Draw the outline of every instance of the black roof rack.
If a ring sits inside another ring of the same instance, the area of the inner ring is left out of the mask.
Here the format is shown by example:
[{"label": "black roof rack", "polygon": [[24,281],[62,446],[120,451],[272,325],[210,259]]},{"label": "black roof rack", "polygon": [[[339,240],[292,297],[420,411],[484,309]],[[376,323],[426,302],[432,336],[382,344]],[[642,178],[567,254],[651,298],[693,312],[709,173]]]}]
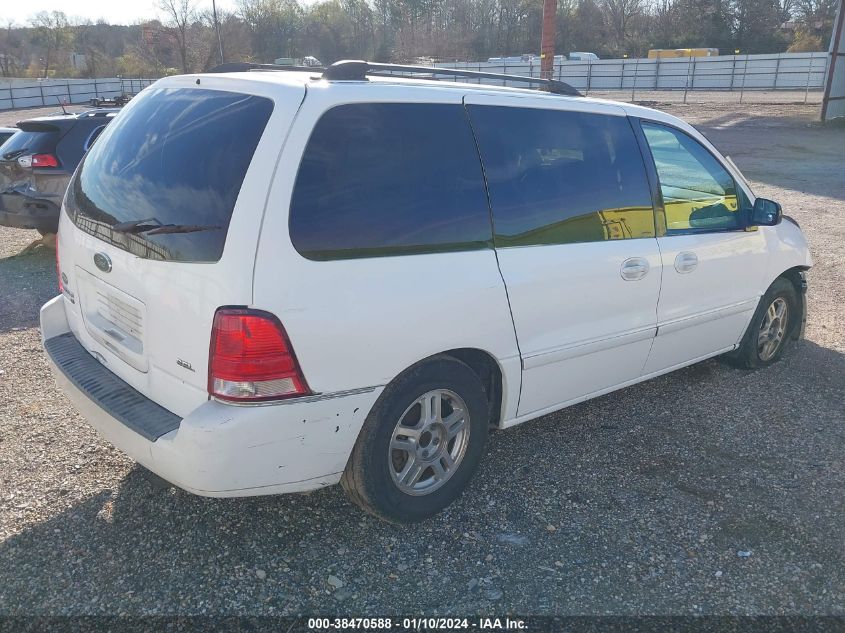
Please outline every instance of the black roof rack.
[{"label": "black roof rack", "polygon": [[326,68],[240,62],[223,63],[206,72],[213,73],[244,72],[253,70],[280,71],[303,71],[321,73],[323,78],[329,80],[365,80],[367,76],[381,76],[385,77],[406,76],[416,79],[438,80],[437,75],[475,79],[490,79],[539,85],[550,93],[571,96],[582,96],[580,92],[569,84],[558,80],[480,71],[435,67],[369,62],[361,60],[342,60],[332,64]]},{"label": "black roof rack", "polygon": [[254,63],[246,62],[232,62],[219,65],[207,71],[209,73],[219,73],[242,72],[254,70],[287,71],[303,71],[321,73],[324,71],[324,67],[315,67]]},{"label": "black roof rack", "polygon": [[[325,69],[322,74],[323,78],[329,80],[364,80],[368,76],[385,76],[410,75],[416,79],[437,79],[436,75],[481,79],[490,79],[539,85],[551,93],[572,96],[582,96],[580,92],[569,84],[558,80],[488,72],[436,67],[369,62],[361,60],[342,60],[332,64]],[[419,74],[432,75],[436,76],[419,76]]]}]

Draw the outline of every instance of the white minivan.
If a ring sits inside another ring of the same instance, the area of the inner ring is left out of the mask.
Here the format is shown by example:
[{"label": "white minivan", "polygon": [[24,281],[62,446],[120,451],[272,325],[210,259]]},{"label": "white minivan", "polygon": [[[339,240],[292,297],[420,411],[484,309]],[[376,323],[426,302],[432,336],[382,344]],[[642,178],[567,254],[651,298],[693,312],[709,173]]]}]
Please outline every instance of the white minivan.
[{"label": "white minivan", "polygon": [[42,340],[59,384],[104,438],[168,482],[201,496],[231,497],[307,491],[340,482],[364,509],[392,521],[418,521],[444,508],[462,492],[482,458],[488,433],[718,355],[746,368],[759,368],[778,360],[790,340],[801,337],[806,313],[804,273],[812,264],[803,232],[771,201],[755,197],[742,175],[694,127],[655,109],[585,98],[553,81],[542,91],[435,80],[422,69],[340,61],[324,71],[273,70],[245,65],[235,71],[164,78],[134,98],[105,130],[75,173],[64,201],[56,251],[61,294],[41,308]]}]

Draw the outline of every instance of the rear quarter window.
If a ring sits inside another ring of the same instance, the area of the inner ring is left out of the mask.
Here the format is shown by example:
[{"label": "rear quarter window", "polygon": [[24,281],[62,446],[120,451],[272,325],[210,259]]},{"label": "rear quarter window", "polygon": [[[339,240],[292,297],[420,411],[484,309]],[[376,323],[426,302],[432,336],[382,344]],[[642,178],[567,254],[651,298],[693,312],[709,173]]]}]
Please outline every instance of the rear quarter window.
[{"label": "rear quarter window", "polygon": [[306,258],[321,260],[413,254],[480,249],[490,246],[492,232],[482,172],[471,129],[461,104],[367,103],[336,106],[324,114],[315,126],[299,167],[290,208],[290,237],[295,248]]},{"label": "rear quarter window", "polygon": [[264,97],[216,90],[160,88],[143,91],[102,133],[86,155],[68,192],[66,207],[78,227],[142,257],[178,261],[212,262],[221,257],[234,207],[251,160],[273,108],[272,101]]}]

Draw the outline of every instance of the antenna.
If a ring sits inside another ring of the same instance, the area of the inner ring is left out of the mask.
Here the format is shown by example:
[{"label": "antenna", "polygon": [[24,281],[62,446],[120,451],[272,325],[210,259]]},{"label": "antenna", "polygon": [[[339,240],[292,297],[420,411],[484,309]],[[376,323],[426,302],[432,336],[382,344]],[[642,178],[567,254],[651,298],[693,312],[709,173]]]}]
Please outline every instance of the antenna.
[{"label": "antenna", "polygon": [[68,115],[68,113],[65,107],[65,105],[63,101],[57,97],[57,100],[63,111],[64,115]]}]

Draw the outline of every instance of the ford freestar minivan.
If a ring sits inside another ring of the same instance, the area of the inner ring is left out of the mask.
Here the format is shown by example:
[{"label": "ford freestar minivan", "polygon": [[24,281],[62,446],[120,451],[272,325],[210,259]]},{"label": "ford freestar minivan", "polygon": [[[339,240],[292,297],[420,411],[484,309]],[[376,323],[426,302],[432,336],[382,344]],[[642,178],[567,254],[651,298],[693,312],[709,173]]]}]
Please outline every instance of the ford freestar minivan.
[{"label": "ford freestar minivan", "polygon": [[256,70],[164,78],[138,95],[104,131],[75,173],[64,200],[57,249],[60,294],[40,311],[44,345],[59,383],[94,427],[109,441],[163,479],[198,495],[228,497],[305,491],[341,482],[358,505],[391,521],[418,521],[442,509],[460,494],[481,461],[489,429],[507,427],[717,355],[745,368],[761,368],[779,359],[789,341],[801,337],[805,312],[804,273],[812,264],[802,231],[771,201],[755,197],[742,175],[694,128],[662,112],[625,104],[523,89],[385,75],[362,62],[343,62],[323,72]]}]

